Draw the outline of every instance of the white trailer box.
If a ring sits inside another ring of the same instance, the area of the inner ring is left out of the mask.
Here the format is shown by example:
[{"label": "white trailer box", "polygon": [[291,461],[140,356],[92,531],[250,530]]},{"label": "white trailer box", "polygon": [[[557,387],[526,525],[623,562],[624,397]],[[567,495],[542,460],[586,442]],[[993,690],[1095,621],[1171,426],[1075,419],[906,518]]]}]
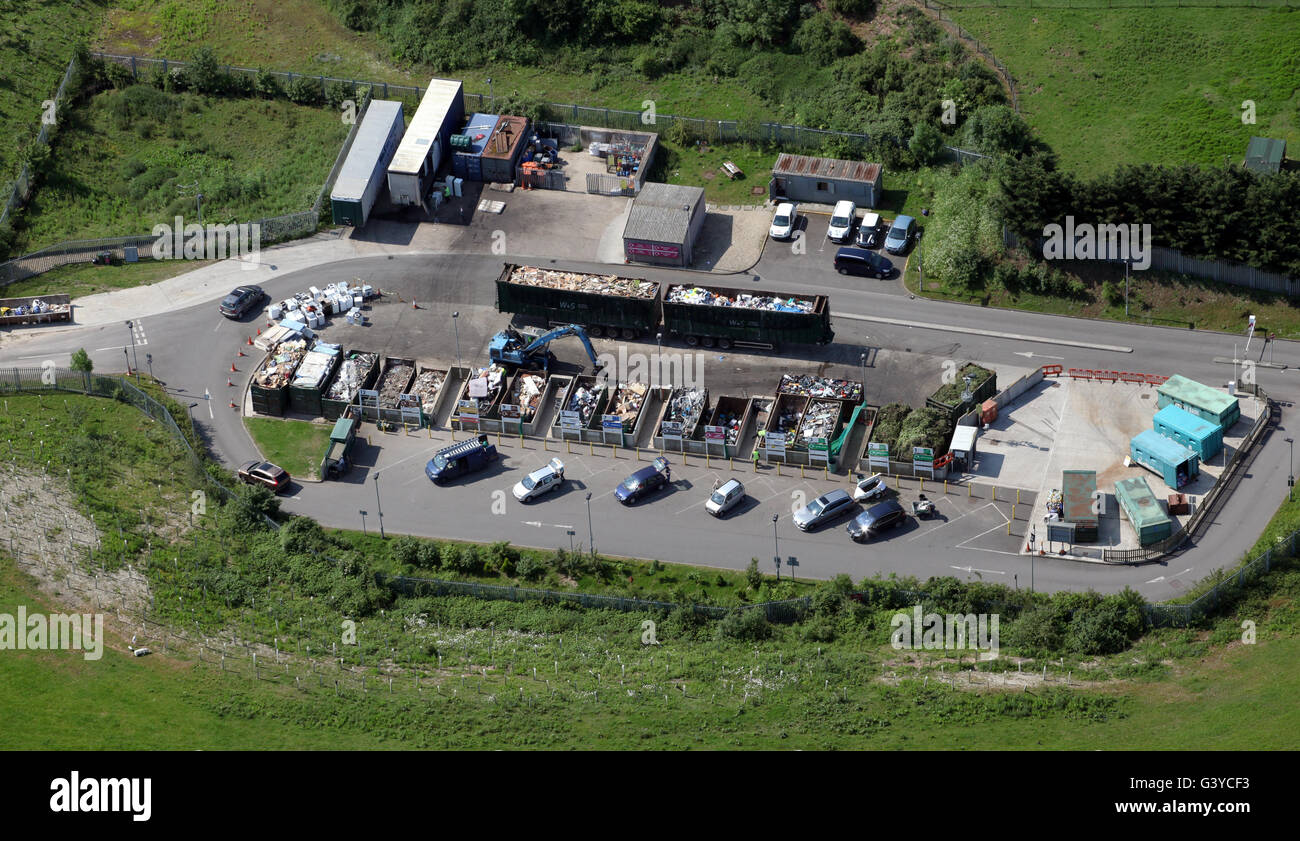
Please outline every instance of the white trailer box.
[{"label": "white trailer box", "polygon": [[334,224],[344,224],[360,227],[365,226],[381,188],[386,186],[386,171],[403,135],[404,121],[401,102],[373,100],[368,107],[331,193],[331,210]]},{"label": "white trailer box", "polygon": [[463,87],[461,82],[434,78],[430,83],[388,168],[387,181],[392,203],[397,206],[419,206],[423,203],[433,184],[433,180],[448,151],[451,133],[459,128],[464,119]]}]

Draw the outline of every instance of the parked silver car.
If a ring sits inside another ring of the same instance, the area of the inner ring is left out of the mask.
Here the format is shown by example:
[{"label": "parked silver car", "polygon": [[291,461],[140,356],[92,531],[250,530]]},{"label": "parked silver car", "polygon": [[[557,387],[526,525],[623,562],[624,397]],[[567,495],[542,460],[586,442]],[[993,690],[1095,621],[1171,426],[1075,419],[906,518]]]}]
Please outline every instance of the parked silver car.
[{"label": "parked silver car", "polygon": [[836,489],[812,501],[793,515],[793,520],[797,528],[804,531],[820,526],[857,507],[847,491],[840,489]]}]

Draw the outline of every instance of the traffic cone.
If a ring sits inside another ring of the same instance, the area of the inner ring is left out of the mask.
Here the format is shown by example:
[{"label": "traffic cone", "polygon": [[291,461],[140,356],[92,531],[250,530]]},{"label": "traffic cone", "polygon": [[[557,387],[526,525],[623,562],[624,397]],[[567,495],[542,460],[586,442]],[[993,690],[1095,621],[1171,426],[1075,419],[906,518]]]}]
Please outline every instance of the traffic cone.
[{"label": "traffic cone", "polygon": [[233,381],[228,377],[228,387],[233,387],[234,385]]},{"label": "traffic cone", "polygon": [[232,399],[229,404],[230,408],[234,409],[238,408],[236,404]]},{"label": "traffic cone", "polygon": [[231,364],[230,371],[233,372],[237,372],[238,370],[233,362]]},{"label": "traffic cone", "polygon": [[[261,327],[257,328],[257,335],[261,335]],[[269,322],[268,325],[269,327]]]},{"label": "traffic cone", "polygon": [[243,351],[238,351],[237,353],[239,357],[245,357],[246,355]]},{"label": "traffic cone", "polygon": [[412,308],[418,310],[419,308],[417,303],[413,299],[412,304]]},{"label": "traffic cone", "polygon": [[254,343],[250,335],[248,338],[247,336],[247,345],[251,346]]}]

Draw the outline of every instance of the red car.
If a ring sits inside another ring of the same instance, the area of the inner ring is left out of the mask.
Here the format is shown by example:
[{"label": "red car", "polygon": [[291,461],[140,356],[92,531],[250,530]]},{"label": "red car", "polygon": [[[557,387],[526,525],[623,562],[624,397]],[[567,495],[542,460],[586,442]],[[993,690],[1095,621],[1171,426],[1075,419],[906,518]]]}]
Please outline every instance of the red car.
[{"label": "red car", "polygon": [[277,493],[283,490],[289,485],[291,477],[287,471],[269,462],[251,461],[240,467],[237,472],[239,479],[249,484],[260,484]]}]

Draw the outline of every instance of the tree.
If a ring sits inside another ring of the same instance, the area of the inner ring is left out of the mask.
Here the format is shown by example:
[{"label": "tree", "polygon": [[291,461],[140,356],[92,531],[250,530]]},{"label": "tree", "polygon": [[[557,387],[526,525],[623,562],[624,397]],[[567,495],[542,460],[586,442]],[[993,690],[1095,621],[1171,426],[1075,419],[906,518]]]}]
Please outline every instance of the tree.
[{"label": "tree", "polygon": [[921,164],[928,165],[934,162],[938,157],[944,146],[944,138],[941,132],[929,121],[923,121],[917,123],[909,144],[909,149]]},{"label": "tree", "polygon": [[846,24],[833,18],[824,12],[819,12],[805,19],[799,27],[794,37],[794,44],[803,54],[821,63],[829,63],[839,57],[852,54],[860,47],[860,43]]},{"label": "tree", "polygon": [[745,573],[748,584],[752,589],[757,590],[763,585],[763,576],[760,570],[757,558],[751,558],[751,561],[747,568]]},{"label": "tree", "polygon": [[993,105],[977,108],[966,123],[964,144],[968,147],[985,154],[1019,156],[1030,148],[1032,138],[1029,127],[1013,109],[1004,105]]},{"label": "tree", "polygon": [[217,59],[211,48],[205,46],[197,49],[185,69],[185,80],[188,86],[201,93],[220,93],[224,87],[224,75],[220,69]]},{"label": "tree", "polygon": [[91,373],[93,370],[93,362],[84,348],[80,348],[72,354],[71,361],[71,369],[78,372]]}]

